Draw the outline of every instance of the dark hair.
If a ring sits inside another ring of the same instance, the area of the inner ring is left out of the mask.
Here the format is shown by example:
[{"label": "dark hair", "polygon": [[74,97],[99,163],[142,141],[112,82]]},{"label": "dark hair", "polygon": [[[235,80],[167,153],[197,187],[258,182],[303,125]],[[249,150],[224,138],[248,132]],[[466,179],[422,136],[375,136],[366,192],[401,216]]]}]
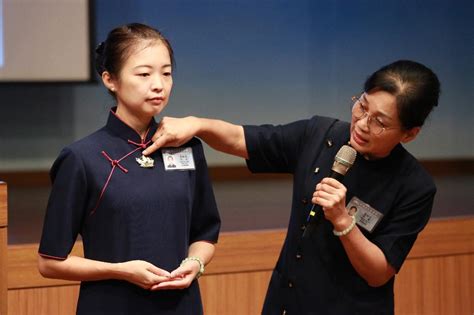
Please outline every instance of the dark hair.
[{"label": "dark hair", "polygon": [[408,130],[414,127],[421,127],[432,110],[434,106],[437,106],[440,92],[440,83],[436,75],[432,70],[421,64],[413,61],[405,60],[400,60],[383,67],[378,70],[367,79],[364,85],[364,92],[379,91],[384,91],[389,93],[395,97],[400,121],[404,129]]},{"label": "dark hair", "polygon": [[146,40],[150,41],[150,44],[154,44],[158,41],[162,42],[166,47],[169,53],[173,69],[175,64],[173,50],[168,40],[163,36],[161,32],[147,25],[137,23],[133,23],[118,27],[110,31],[105,42],[100,43],[96,49],[95,69],[100,76],[104,71],[108,71],[113,76],[118,77],[119,74],[127,58],[130,57],[139,42]]}]

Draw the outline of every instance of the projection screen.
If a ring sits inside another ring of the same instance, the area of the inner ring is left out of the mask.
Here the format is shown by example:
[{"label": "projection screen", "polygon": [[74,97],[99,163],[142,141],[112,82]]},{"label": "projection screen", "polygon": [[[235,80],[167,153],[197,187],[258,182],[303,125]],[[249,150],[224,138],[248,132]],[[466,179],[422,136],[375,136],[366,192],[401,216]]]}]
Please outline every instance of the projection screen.
[{"label": "projection screen", "polygon": [[90,57],[91,51],[90,0],[0,0],[0,82],[40,82],[89,81],[91,77],[91,61]]}]

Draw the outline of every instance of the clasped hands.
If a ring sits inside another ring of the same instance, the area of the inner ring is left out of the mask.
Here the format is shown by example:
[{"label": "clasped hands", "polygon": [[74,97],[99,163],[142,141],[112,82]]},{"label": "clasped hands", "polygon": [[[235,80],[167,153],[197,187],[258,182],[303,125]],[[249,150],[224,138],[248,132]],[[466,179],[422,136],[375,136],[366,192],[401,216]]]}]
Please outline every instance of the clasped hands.
[{"label": "clasped hands", "polygon": [[189,261],[184,263],[173,271],[169,272],[143,260],[133,260],[118,264],[120,279],[130,282],[144,289],[150,290],[183,289],[189,287],[199,271],[200,267],[199,263],[195,261]]}]

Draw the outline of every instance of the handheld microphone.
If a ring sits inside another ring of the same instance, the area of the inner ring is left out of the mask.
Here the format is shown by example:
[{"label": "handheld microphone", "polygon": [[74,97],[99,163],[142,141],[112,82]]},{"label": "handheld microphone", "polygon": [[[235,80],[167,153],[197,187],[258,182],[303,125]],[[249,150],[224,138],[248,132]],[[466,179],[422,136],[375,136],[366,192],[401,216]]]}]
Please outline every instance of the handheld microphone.
[{"label": "handheld microphone", "polygon": [[[347,145],[343,145],[339,150],[336,155],[334,159],[333,165],[329,177],[341,181],[354,163],[356,158],[357,153],[355,149]],[[305,228],[303,234],[303,238],[309,234],[312,223],[316,221],[316,214],[319,218],[323,214],[322,207],[316,204],[313,204],[308,216]]]}]

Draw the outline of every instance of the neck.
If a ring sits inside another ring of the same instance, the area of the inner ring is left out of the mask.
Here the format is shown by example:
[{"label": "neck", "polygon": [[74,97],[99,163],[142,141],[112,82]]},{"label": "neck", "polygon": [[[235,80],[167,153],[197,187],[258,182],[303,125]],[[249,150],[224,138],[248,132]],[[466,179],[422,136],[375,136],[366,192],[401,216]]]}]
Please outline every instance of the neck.
[{"label": "neck", "polygon": [[144,139],[150,123],[152,117],[140,117],[136,115],[134,115],[123,109],[119,106],[117,109],[115,114],[126,124],[138,133],[141,139]]}]

